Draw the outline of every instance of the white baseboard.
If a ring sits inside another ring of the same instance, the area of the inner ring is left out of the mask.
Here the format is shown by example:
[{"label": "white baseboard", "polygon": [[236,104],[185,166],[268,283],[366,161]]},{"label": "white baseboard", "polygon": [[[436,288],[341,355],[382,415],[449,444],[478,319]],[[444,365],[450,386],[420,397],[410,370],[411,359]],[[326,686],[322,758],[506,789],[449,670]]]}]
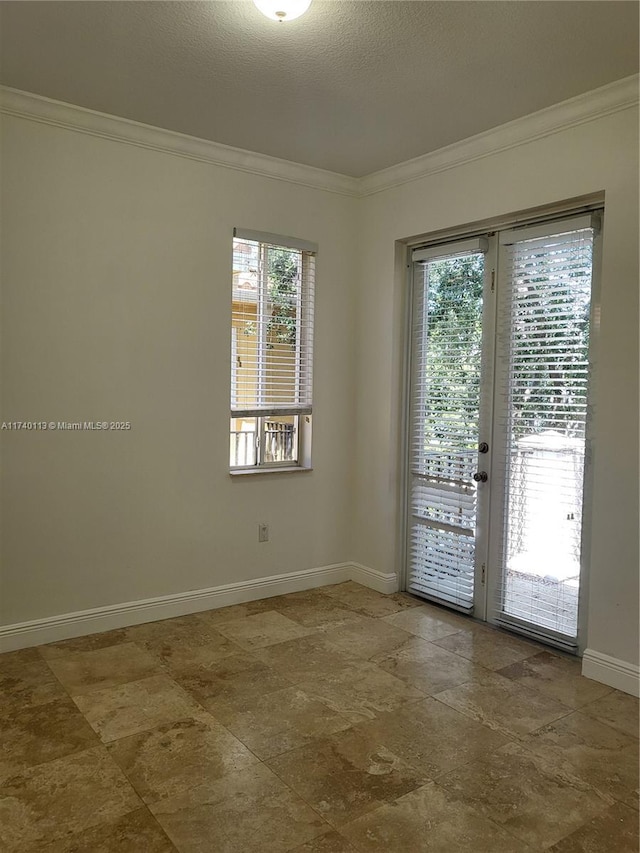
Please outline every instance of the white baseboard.
[{"label": "white baseboard", "polygon": [[384,594],[390,594],[398,591],[399,585],[399,579],[397,573],[383,573],[358,563],[351,563],[351,580],[373,589]]},{"label": "white baseboard", "polygon": [[640,670],[638,666],[593,650],[589,649],[584,651],[582,667],[582,675],[637,697],[640,697]]},{"label": "white baseboard", "polygon": [[396,592],[398,585],[397,574],[385,574],[361,565],[348,562],[226,585],[76,612],[0,627],[0,653],[148,622],[156,621],[246,602],[352,580],[383,593]]}]

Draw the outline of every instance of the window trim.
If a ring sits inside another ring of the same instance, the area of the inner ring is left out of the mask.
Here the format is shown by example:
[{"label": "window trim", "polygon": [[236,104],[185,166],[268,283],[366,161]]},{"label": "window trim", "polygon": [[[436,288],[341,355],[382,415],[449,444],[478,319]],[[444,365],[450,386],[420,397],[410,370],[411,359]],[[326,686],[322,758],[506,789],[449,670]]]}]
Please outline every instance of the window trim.
[{"label": "window trim", "polygon": [[[261,408],[248,406],[242,409],[237,406],[238,387],[233,360],[233,339],[237,332],[232,323],[232,348],[230,410],[230,421],[241,418],[254,419],[256,440],[255,462],[251,465],[232,465],[229,457],[229,472],[232,476],[261,473],[287,473],[312,470],[311,458],[314,312],[315,259],[318,249],[317,244],[296,238],[245,229],[233,228],[233,239],[258,243],[261,267],[266,270],[267,251],[271,247],[290,249],[301,253],[300,285],[296,298],[298,315],[300,319],[295,347],[295,374],[296,398],[301,385],[308,391],[309,399],[305,405],[278,406]],[[279,417],[296,417],[296,461],[264,461],[265,446],[264,437],[264,421]],[[264,378],[261,365],[264,357],[266,325],[262,322],[258,329],[257,399],[261,396],[260,388]],[[260,276],[258,302],[264,301],[267,278],[265,274]],[[232,284],[232,304],[236,302]]]},{"label": "window trim", "polygon": [[271,233],[251,230],[234,227],[233,232],[233,237],[237,239],[261,243],[275,246],[283,248],[296,249],[302,252],[313,254],[318,254],[318,244],[297,238],[278,235]]}]

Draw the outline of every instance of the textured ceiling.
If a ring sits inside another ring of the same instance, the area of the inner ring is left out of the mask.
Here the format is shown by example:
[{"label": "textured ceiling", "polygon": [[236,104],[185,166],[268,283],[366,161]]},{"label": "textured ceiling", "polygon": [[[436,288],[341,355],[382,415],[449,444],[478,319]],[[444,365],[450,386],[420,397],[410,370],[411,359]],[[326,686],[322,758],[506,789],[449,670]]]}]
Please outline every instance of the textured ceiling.
[{"label": "textured ceiling", "polygon": [[307,15],[282,25],[265,19],[249,0],[180,2],[0,2],[0,81],[5,85],[207,139],[358,177],[425,153],[638,71],[638,3],[609,0],[526,2],[370,2],[363,0],[314,1]]}]

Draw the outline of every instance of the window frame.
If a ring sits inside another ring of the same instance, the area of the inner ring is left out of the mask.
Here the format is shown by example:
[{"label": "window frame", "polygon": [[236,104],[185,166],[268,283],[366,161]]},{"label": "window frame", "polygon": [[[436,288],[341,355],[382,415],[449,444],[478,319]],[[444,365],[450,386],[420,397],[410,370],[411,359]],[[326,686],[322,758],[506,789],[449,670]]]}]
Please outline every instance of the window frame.
[{"label": "window frame", "polygon": [[[233,447],[230,443],[229,472],[232,476],[248,474],[305,471],[312,471],[311,462],[313,352],[313,309],[317,245],[303,240],[268,233],[233,228],[233,255],[237,241],[256,242],[259,260],[256,315],[259,319],[257,333],[255,406],[238,407],[239,384],[237,377],[237,328],[234,324],[237,314],[232,307],[232,340],[230,412],[230,437],[237,433],[232,429],[235,421],[241,420],[254,422],[254,440],[254,463],[233,465]],[[301,266],[296,296],[295,393],[296,402],[290,406],[277,405],[267,406],[263,397],[266,380],[265,356],[267,350],[265,308],[268,302],[268,252],[271,248],[293,250],[300,253]],[[279,417],[292,418],[295,437],[294,460],[266,461],[266,424]],[[232,274],[232,306],[236,304],[235,293]],[[301,388],[305,401],[300,402]]]}]

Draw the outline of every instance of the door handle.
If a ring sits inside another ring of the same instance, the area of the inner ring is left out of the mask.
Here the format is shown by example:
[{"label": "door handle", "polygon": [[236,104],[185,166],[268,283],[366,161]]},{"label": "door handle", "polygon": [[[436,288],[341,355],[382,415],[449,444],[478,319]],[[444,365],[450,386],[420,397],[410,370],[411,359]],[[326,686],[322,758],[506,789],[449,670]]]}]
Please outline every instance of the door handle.
[{"label": "door handle", "polygon": [[479,452],[484,454],[488,452],[489,448],[489,446],[487,442],[481,442],[478,447]]},{"label": "door handle", "polygon": [[473,474],[473,480],[477,482],[487,482],[488,478],[488,474],[484,471],[480,471]]}]

